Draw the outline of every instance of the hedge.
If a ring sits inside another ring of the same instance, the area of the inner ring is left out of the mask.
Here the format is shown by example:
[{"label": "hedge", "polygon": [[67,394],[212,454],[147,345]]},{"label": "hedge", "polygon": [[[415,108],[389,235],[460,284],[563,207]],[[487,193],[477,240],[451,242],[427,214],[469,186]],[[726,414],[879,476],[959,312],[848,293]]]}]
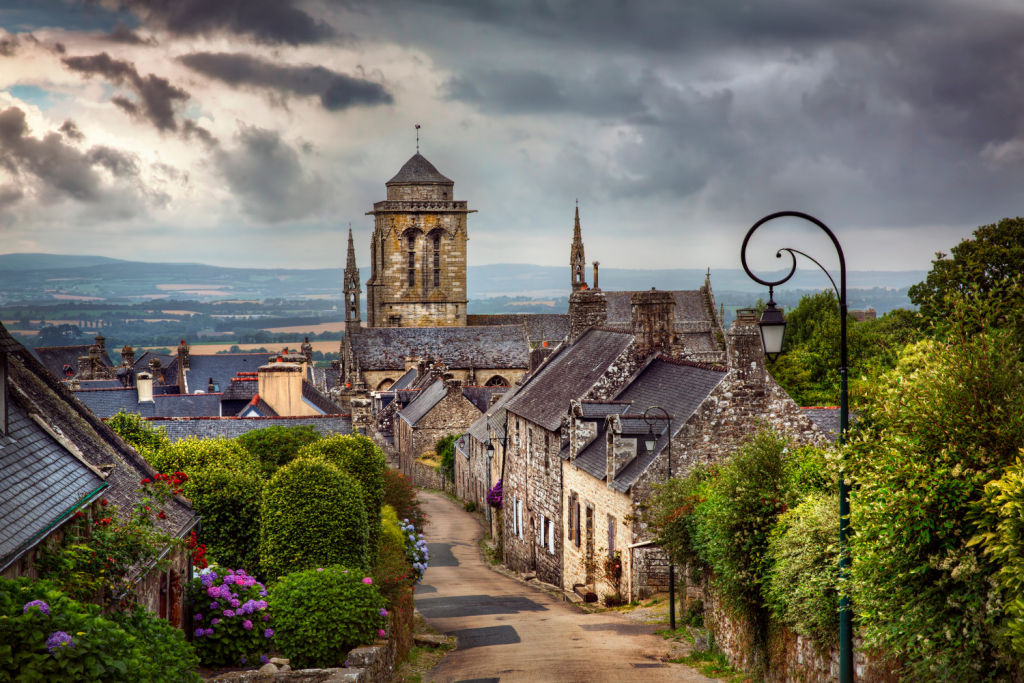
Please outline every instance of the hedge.
[{"label": "hedge", "polygon": [[195,475],[190,481],[190,490],[195,512],[202,516],[200,539],[207,547],[208,554],[221,566],[236,567],[258,567],[259,561],[262,480],[254,474],[225,470],[218,470],[211,467]]},{"label": "hedge", "polygon": [[292,427],[276,426],[253,430],[236,438],[238,444],[259,458],[263,476],[268,479],[281,467],[292,461],[302,448],[324,438],[311,424]]}]

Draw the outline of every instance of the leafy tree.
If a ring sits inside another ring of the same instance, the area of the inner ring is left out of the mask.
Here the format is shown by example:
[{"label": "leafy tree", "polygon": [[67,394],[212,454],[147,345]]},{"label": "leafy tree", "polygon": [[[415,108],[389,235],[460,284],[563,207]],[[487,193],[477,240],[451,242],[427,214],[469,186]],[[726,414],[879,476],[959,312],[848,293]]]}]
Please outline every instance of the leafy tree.
[{"label": "leafy tree", "polygon": [[965,239],[951,249],[951,259],[939,252],[925,281],[911,287],[908,296],[927,318],[944,318],[951,313],[947,295],[954,293],[966,294],[976,291],[983,294],[1000,291],[1024,272],[1024,218],[1002,218],[998,223],[982,226],[975,230],[971,239]]},{"label": "leafy tree", "polygon": [[53,326],[44,326],[39,332],[36,338],[36,346],[41,347],[68,346],[79,342],[83,334],[77,325],[61,324]]},{"label": "leafy tree", "polygon": [[461,433],[457,435],[447,435],[438,440],[435,444],[435,453],[440,457],[442,469],[448,477],[454,477],[454,471],[455,442],[461,437]]},{"label": "leafy tree", "polygon": [[145,456],[163,449],[168,446],[170,442],[163,427],[155,428],[137,413],[127,413],[123,408],[106,422],[119,436]]},{"label": "leafy tree", "polygon": [[249,431],[236,439],[241,446],[259,458],[262,472],[265,478],[271,477],[278,468],[291,462],[302,448],[323,438],[313,426],[305,425],[293,427],[271,427]]}]

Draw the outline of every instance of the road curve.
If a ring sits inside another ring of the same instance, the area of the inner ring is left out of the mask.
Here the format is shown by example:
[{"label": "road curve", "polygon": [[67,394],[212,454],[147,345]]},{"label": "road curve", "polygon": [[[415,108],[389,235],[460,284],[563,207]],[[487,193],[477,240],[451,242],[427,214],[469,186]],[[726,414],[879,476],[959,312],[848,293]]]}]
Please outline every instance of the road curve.
[{"label": "road curve", "polygon": [[430,566],[416,593],[416,607],[431,627],[458,637],[458,647],[430,672],[425,680],[443,683],[621,683],[625,681],[714,683],[686,666],[663,664],[665,659],[683,654],[659,636],[652,635],[654,627],[634,623],[615,613],[585,614],[572,605],[493,571],[481,559],[478,542],[484,531],[476,518],[443,496],[422,490],[419,494],[431,521],[425,533],[431,551]]}]

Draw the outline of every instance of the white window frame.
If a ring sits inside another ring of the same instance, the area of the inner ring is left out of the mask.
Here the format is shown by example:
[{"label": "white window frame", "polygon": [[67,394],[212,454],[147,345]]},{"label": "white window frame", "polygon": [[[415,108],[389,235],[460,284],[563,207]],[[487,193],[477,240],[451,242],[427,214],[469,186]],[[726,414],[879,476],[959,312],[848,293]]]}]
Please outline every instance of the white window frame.
[{"label": "white window frame", "polygon": [[551,555],[555,555],[555,540],[554,525],[553,520],[548,520],[548,550]]},{"label": "white window frame", "polygon": [[517,534],[520,540],[524,538],[522,518],[522,501],[517,498],[516,501],[516,514],[517,530]]}]

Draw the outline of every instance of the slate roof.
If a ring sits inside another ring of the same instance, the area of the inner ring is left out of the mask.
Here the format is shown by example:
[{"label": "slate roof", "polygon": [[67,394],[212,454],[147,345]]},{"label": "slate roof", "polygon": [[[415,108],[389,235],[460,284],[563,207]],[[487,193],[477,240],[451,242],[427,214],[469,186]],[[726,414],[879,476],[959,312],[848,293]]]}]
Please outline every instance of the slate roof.
[{"label": "slate roof", "polygon": [[400,170],[386,185],[399,184],[453,184],[453,181],[442,175],[427,159],[417,152],[403,166]]},{"label": "slate roof", "polygon": [[[206,392],[211,376],[222,392],[230,384],[230,380],[235,377],[241,372],[257,372],[259,367],[266,364],[270,354],[264,353],[203,355],[189,353],[189,369],[186,374],[189,394],[198,390]],[[178,360],[176,356],[172,364],[176,374]],[[171,379],[168,383],[177,383],[177,379]]]},{"label": "slate roof", "polygon": [[490,407],[490,403],[494,395],[498,395],[506,393],[510,387],[498,387],[492,386],[488,387],[480,386],[463,386],[463,395],[471,402],[482,412],[486,412]]},{"label": "slate roof", "polygon": [[[40,363],[56,377],[60,379],[65,379],[64,366],[68,365],[73,369],[74,375],[78,373],[78,358],[88,355],[92,344],[80,345],[57,347],[38,347],[31,350],[32,354],[38,359]],[[113,367],[113,363],[104,349],[100,354],[101,361],[107,367]]]},{"label": "slate roof", "polygon": [[273,417],[279,417],[276,411],[260,397],[256,395],[249,404],[239,412],[238,417],[252,417],[254,412],[257,416],[266,418]]},{"label": "slate roof", "polygon": [[505,427],[507,423],[507,415],[506,404],[514,397],[521,387],[517,385],[510,389],[476,421],[466,431],[483,444],[488,442],[488,423],[494,433],[496,439],[503,439],[505,434]]},{"label": "slate roof", "polygon": [[[685,322],[710,321],[705,305],[703,296],[699,290],[676,290],[671,292],[675,301],[674,314],[676,323]],[[606,291],[605,295],[607,303],[607,324],[629,323],[631,318],[630,298],[634,291]]]},{"label": "slate roof", "polygon": [[159,354],[147,350],[141,355],[136,357],[132,367],[136,370],[148,369],[150,361],[155,358],[160,360],[161,367],[165,369],[169,367],[176,357],[175,355]]},{"label": "slate roof", "polygon": [[2,324],[0,324],[0,352],[6,352],[13,353],[22,351],[24,348],[18,341],[13,338]]},{"label": "slate roof", "polygon": [[328,393],[339,384],[340,376],[340,370],[333,368],[313,367],[311,370],[313,377],[313,383],[318,387],[322,387]]},{"label": "slate roof", "polygon": [[[672,417],[672,427],[677,433],[696,410],[726,376],[724,368],[710,369],[707,365],[658,357],[638,373],[614,398],[618,401],[629,401],[633,404],[622,419],[623,435],[638,435],[638,456],[615,477],[611,487],[616,490],[625,493],[665,447],[669,439],[667,419],[653,426],[654,433],[659,434],[654,451],[646,451],[642,436],[648,433],[648,426],[641,416],[649,406],[659,406]],[[574,462],[577,467],[600,479],[605,479],[607,447],[604,439],[594,439],[577,457]],[[598,429],[603,432],[603,424]]]},{"label": "slate roof", "polygon": [[356,335],[351,336],[350,345],[362,371],[381,370],[404,370],[406,356],[420,357],[443,361],[449,368],[528,368],[528,343],[522,326],[484,326],[480,327],[392,328],[366,328]]},{"label": "slate roof", "polygon": [[119,389],[125,387],[121,381],[114,379],[104,379],[100,380],[83,380],[79,382],[82,389],[97,389],[112,388]]},{"label": "slate roof", "polygon": [[467,316],[467,326],[489,326],[520,325],[525,327],[530,341],[560,341],[566,338],[569,332],[569,314],[474,314]]},{"label": "slate roof", "polygon": [[345,412],[326,396],[321,393],[311,384],[307,382],[302,382],[302,395],[304,399],[325,414],[341,414]]},{"label": "slate roof", "polygon": [[415,426],[424,417],[448,394],[443,380],[439,378],[425,390],[420,391],[418,396],[401,410],[398,415],[411,426]]},{"label": "slate roof", "polygon": [[100,418],[110,418],[123,408],[126,412],[139,414],[145,417],[180,417],[219,416],[222,394],[196,394],[154,393],[154,401],[139,404],[138,391],[136,387],[116,389],[91,389],[75,391],[75,396]]},{"label": "slate roof", "polygon": [[696,333],[680,333],[679,335],[683,345],[684,352],[691,353],[714,353],[720,350],[715,340],[713,332],[700,332]]},{"label": "slate roof", "polygon": [[813,421],[824,434],[828,437],[829,441],[835,442],[838,437],[840,429],[840,407],[801,407],[802,412]]},{"label": "slate roof", "polygon": [[8,414],[11,440],[0,436],[0,570],[4,569],[71,517],[74,511],[88,504],[108,486],[101,476],[63,446],[29,416],[31,405],[15,390],[9,393],[12,399]]},{"label": "slate roof", "polygon": [[595,419],[602,420],[608,415],[615,414],[621,414],[627,410],[631,404],[623,401],[582,401],[580,407],[583,420]]},{"label": "slate roof", "polygon": [[394,383],[389,389],[389,391],[395,392],[409,388],[417,378],[417,372],[416,368],[411,368]]},{"label": "slate roof", "polygon": [[248,418],[232,417],[210,418],[206,417],[192,418],[146,418],[152,426],[164,428],[169,439],[173,442],[191,436],[199,438],[214,438],[219,437],[234,438],[253,430],[276,426],[287,427],[310,425],[326,437],[338,434],[351,434],[351,416],[347,414],[337,415],[294,417],[258,417]]},{"label": "slate roof", "polygon": [[222,397],[221,393],[199,394],[154,395],[155,411],[153,416],[170,417],[213,417],[220,416],[220,402]]},{"label": "slate roof", "polygon": [[608,369],[613,362],[626,348],[634,337],[630,333],[591,328],[570,345],[561,347],[549,357],[507,405],[508,410],[551,431],[557,431],[570,401],[579,398],[587,392]]},{"label": "slate roof", "polygon": [[[156,472],[149,463],[79,400],[64,383],[57,379],[27,350],[11,355],[10,370],[12,393],[21,392],[21,396],[13,400],[32,407],[28,411],[41,415],[43,420],[75,446],[88,464],[108,473],[106,481],[109,485],[102,496],[123,509],[131,509],[142,500],[137,490],[141,479],[152,477]],[[157,522],[161,529],[176,537],[181,537],[194,527],[198,520],[187,500],[175,495],[165,507],[166,519]],[[7,484],[4,478],[0,478],[0,486]]]},{"label": "slate roof", "polygon": [[222,387],[222,400],[251,400],[256,394],[258,390],[258,378],[233,378],[227,387]]}]

